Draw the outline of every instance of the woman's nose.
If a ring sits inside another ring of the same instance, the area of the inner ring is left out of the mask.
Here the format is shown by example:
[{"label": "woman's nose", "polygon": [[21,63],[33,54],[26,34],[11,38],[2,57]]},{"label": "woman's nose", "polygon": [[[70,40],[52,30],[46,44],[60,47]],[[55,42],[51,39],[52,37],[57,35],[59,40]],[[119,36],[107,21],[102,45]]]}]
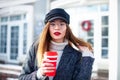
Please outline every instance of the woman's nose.
[{"label": "woman's nose", "polygon": [[55,29],[59,29],[61,27],[58,25],[59,24],[55,25]]}]

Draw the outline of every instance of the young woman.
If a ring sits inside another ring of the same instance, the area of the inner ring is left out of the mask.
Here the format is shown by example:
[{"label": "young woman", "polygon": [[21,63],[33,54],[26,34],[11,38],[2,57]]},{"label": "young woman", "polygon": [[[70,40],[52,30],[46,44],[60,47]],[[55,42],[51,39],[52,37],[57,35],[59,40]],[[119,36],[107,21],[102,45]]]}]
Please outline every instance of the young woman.
[{"label": "young woman", "polygon": [[[48,14],[46,14],[45,20],[45,24],[46,24],[38,40],[34,42],[30,49],[25,62],[23,66],[22,71],[19,77],[19,80],[89,80],[91,79],[92,67],[94,60],[94,58],[92,52],[92,47],[86,42],[81,39],[76,38],[73,34],[69,26],[70,21],[70,17],[68,13],[63,9],[61,8],[54,8],[56,9],[52,9]],[[48,63],[45,63],[43,62],[48,60],[44,58],[45,52],[47,52],[48,51],[56,51],[58,54],[57,62],[57,66],[56,75],[54,76],[46,76],[45,72],[52,72],[54,68],[52,64]],[[79,49],[80,50],[78,50],[74,48],[75,46]],[[52,68],[49,68],[50,67]]]}]

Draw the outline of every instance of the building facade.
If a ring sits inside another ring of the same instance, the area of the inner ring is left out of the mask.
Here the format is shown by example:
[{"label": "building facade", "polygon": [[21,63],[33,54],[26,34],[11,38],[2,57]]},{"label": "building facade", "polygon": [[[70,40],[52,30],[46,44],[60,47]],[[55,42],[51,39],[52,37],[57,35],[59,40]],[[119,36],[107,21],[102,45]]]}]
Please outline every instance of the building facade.
[{"label": "building facade", "polygon": [[[44,17],[47,12],[51,9],[56,7],[60,7],[65,9],[70,15],[71,23],[70,21],[70,26],[73,32],[77,37],[82,38],[92,44],[94,51],[95,61],[93,69],[96,70],[102,69],[103,70],[110,70],[110,75],[113,75],[113,77],[109,76],[111,80],[115,79],[116,80],[118,79],[119,70],[118,68],[120,64],[118,64],[119,59],[118,55],[119,51],[118,46],[119,37],[116,35],[118,35],[118,31],[119,29],[117,23],[118,25],[119,16],[117,15],[120,11],[118,8],[118,5],[120,2],[119,0],[115,0],[114,3],[110,0],[65,0],[27,0],[29,1],[21,0],[0,0],[0,62],[11,63],[13,63],[18,64],[23,62],[28,51],[32,43],[40,33],[42,31],[44,24]],[[114,67],[116,72],[118,73],[114,74],[114,70],[112,70],[112,67]],[[113,23],[112,19],[115,20],[116,23]],[[112,63],[108,63],[110,59]],[[116,38],[111,37],[110,35],[114,36]],[[113,49],[113,44],[115,47],[115,49]],[[114,12],[117,14],[112,13],[110,12]],[[115,15],[114,17],[111,15]],[[115,56],[115,58],[111,57]],[[111,54],[114,53],[115,51],[115,54]],[[115,26],[114,28],[112,27]],[[114,33],[116,34],[111,34]],[[111,42],[114,41],[116,42]]]},{"label": "building facade", "polygon": [[42,30],[44,24],[43,22],[45,14],[49,10],[56,7],[61,7],[65,9],[71,15],[70,19],[71,19],[70,25],[73,32],[77,37],[82,38],[91,43],[94,49],[94,54],[96,59],[95,68],[104,69],[108,69],[108,58],[109,50],[108,51],[109,44],[108,46],[109,38],[109,25],[108,21],[109,17],[109,10],[108,1],[106,1],[104,0],[96,3],[95,1],[90,1],[89,4],[86,4],[87,0],[83,2],[79,0],[77,0],[73,1],[73,0],[66,1],[65,0],[63,4],[63,0],[54,0],[44,1],[44,2],[32,0],[28,2],[25,1],[21,3],[22,0],[17,0],[19,1],[11,1],[11,5],[4,5],[7,3],[0,3],[4,6],[1,6],[0,13],[0,58],[1,56],[0,60],[10,63],[16,63],[23,62],[23,60],[25,60],[20,58],[25,58],[26,54],[27,50],[28,51],[31,44],[36,37],[37,36],[39,35]]},{"label": "building facade", "polygon": [[13,63],[17,64],[23,62],[24,59],[29,47],[30,47],[31,44],[33,40],[33,34],[34,26],[33,28],[34,24],[33,25],[34,14],[33,16],[34,6],[32,5],[26,5],[29,3],[34,3],[34,1],[33,0],[26,2],[23,3],[22,0],[17,0],[5,2],[8,0],[4,1],[0,1],[1,6],[0,7],[0,59],[2,62],[9,63]]},{"label": "building facade", "polygon": [[[86,5],[87,0],[83,2],[78,0],[72,1],[74,0],[65,1],[64,4],[62,0],[55,0],[45,1],[44,4],[47,4],[44,6],[39,6],[39,4],[43,4],[44,3],[42,2],[38,2],[34,0],[35,1],[32,0],[28,2],[24,1],[24,3],[21,3],[22,0],[18,0],[18,2],[11,1],[11,5],[4,5],[7,3],[0,3],[4,6],[1,6],[0,13],[0,56],[2,61],[16,63],[23,62],[23,58],[22,60],[21,58],[25,57],[26,53],[28,50],[35,37],[39,35],[42,30],[43,25],[44,14],[49,10],[56,7],[61,7],[66,9],[66,11],[68,11],[71,16],[71,18],[70,16],[71,21],[70,25],[73,32],[76,36],[82,38],[91,43],[94,49],[94,53],[96,60],[96,65],[98,65],[94,67],[98,67],[100,69],[108,69],[108,56],[109,52],[108,48],[109,46],[108,44],[109,40],[108,36],[109,38],[109,22],[108,24],[109,14],[108,1],[101,1],[96,3],[92,1],[87,4]],[[88,31],[87,28],[90,28]],[[35,4],[36,2],[36,6]],[[40,14],[41,12],[41,16]]]}]

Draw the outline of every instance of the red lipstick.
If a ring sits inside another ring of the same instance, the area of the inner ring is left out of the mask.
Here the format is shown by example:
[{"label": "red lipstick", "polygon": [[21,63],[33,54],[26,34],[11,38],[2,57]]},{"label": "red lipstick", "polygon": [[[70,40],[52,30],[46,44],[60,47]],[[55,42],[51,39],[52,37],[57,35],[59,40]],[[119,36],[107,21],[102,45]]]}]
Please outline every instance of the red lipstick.
[{"label": "red lipstick", "polygon": [[55,32],[54,35],[58,36],[62,33],[59,32]]}]

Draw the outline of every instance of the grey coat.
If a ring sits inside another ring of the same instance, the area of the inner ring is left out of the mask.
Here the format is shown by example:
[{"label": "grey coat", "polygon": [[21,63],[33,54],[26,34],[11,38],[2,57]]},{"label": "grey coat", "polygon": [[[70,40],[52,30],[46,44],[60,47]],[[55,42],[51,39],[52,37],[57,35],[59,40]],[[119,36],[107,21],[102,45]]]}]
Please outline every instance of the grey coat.
[{"label": "grey coat", "polygon": [[[63,51],[63,54],[59,63],[56,73],[56,75],[53,80],[89,80],[91,79],[92,67],[94,60],[93,58],[89,57],[82,57],[82,53],[76,50],[69,45],[66,45],[66,46]],[[38,70],[36,57],[37,47],[38,44],[34,43],[33,44],[30,49],[25,62],[24,63],[21,74],[20,73],[19,80],[38,80],[36,76],[36,71]],[[49,80],[47,76],[45,80]]]}]

